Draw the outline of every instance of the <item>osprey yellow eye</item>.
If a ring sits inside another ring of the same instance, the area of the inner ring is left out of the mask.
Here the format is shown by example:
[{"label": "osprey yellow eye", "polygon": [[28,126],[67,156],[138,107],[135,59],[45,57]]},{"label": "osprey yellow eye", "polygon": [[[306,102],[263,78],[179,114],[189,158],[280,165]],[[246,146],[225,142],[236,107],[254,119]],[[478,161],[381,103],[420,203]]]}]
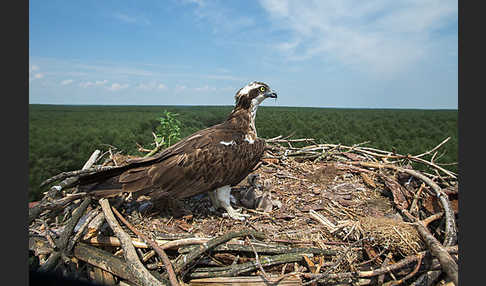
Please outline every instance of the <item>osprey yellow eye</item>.
[{"label": "osprey yellow eye", "polygon": [[260,89],[261,92],[264,92],[265,91],[265,87],[261,86]]}]

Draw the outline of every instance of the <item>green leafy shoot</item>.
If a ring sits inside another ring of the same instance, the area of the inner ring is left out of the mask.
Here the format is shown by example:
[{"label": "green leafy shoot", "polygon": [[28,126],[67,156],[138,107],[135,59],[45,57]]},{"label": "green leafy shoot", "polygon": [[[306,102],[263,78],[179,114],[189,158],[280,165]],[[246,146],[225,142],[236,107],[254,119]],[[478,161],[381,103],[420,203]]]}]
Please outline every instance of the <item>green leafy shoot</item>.
[{"label": "green leafy shoot", "polygon": [[159,118],[160,122],[160,125],[156,127],[156,139],[157,144],[161,144],[165,148],[169,147],[177,142],[181,139],[181,132],[180,134],[181,126],[181,122],[175,117],[179,114],[165,110],[163,116]]}]

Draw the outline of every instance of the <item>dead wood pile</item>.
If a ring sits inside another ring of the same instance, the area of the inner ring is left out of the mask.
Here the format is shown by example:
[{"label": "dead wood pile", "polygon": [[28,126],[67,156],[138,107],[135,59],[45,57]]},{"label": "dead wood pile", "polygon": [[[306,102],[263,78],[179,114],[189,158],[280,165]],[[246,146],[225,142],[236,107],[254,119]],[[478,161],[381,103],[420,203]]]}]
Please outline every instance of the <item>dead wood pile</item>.
[{"label": "dead wood pile", "polygon": [[[251,217],[244,221],[232,220],[213,208],[206,194],[182,200],[185,216],[176,216],[168,210],[155,207],[141,197],[136,200],[125,194],[101,199],[78,192],[75,185],[80,176],[121,164],[129,157],[114,153],[112,148],[102,154],[97,149],[81,170],[62,173],[44,182],[44,186],[49,186],[41,202],[29,203],[29,266],[31,270],[47,272],[108,285],[267,285],[400,285],[434,285],[438,283],[458,283],[458,176],[435,162],[438,152],[449,138],[430,150],[418,155],[403,155],[368,147],[364,143],[351,146],[335,144],[318,144],[312,139],[291,139],[279,137],[268,139],[265,156],[249,177],[232,190],[232,203]],[[295,147],[296,143],[306,146]]]}]

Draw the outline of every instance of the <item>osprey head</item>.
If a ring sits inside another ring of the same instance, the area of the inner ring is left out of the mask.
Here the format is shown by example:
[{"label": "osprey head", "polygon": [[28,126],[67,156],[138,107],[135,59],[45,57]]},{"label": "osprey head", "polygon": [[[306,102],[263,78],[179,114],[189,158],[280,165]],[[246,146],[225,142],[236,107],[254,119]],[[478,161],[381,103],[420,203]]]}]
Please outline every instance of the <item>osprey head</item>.
[{"label": "osprey head", "polygon": [[242,88],[237,92],[235,96],[236,106],[241,108],[248,109],[253,106],[254,107],[258,106],[264,99],[269,98],[277,98],[277,93],[271,89],[268,85],[262,82],[253,81]]}]

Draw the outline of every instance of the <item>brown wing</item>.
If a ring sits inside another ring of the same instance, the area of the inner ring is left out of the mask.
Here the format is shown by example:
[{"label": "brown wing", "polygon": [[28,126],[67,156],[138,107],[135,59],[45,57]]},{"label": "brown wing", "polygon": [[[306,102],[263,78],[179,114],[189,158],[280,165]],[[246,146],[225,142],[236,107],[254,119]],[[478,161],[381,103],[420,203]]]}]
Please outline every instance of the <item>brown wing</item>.
[{"label": "brown wing", "polygon": [[173,146],[160,156],[162,160],[155,160],[148,166],[128,170],[121,174],[119,181],[123,186],[123,191],[136,192],[140,191],[154,197],[170,196],[176,198],[183,198],[212,190],[225,185],[236,185],[247,176],[263,155],[264,147],[264,140],[256,140],[252,145],[244,140],[244,133],[218,127],[202,130]]},{"label": "brown wing", "polygon": [[[119,176],[124,173],[126,183],[135,182],[143,173],[142,171],[154,164],[168,159],[173,156],[180,154],[184,148],[189,148],[202,137],[210,133],[214,132],[214,129],[219,129],[221,124],[220,124],[199,131],[183,139],[177,143],[150,157],[137,159],[128,160],[125,165],[114,168],[108,170],[100,171],[90,175],[79,178],[79,185],[86,185],[94,183],[104,185],[105,183],[109,185],[117,184]],[[116,177],[116,183],[112,179]]]}]

